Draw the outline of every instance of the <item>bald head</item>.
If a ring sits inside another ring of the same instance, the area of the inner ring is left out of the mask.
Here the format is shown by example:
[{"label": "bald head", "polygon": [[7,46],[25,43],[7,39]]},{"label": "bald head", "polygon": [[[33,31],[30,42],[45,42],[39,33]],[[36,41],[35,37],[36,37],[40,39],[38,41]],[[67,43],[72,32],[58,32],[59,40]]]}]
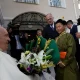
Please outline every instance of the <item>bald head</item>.
[{"label": "bald head", "polygon": [[48,17],[50,17],[48,16],[53,17],[51,13],[49,13],[45,16]]},{"label": "bald head", "polygon": [[1,26],[0,27],[0,49],[4,50],[2,51],[7,51],[8,47],[8,43],[10,40],[10,38],[9,38],[7,30]]},{"label": "bald head", "polygon": [[4,27],[0,25],[0,34],[3,34],[4,32],[8,32],[7,31]]},{"label": "bald head", "polygon": [[50,13],[49,12],[46,16],[46,20],[48,24],[53,24],[54,23],[52,14]]}]

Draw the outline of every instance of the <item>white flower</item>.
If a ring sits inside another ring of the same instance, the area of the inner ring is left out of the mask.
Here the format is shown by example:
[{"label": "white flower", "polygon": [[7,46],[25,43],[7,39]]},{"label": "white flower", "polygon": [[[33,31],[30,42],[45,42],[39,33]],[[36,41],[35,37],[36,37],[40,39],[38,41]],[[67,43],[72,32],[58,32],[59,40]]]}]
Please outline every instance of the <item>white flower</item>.
[{"label": "white flower", "polygon": [[26,60],[30,58],[32,54],[33,53],[29,53],[25,58],[26,58]]},{"label": "white flower", "polygon": [[39,58],[37,54],[34,54],[34,56],[36,60],[37,63],[36,66],[40,66]]},{"label": "white flower", "polygon": [[21,53],[21,57],[20,61],[21,63],[25,63],[25,54],[23,53]]},{"label": "white flower", "polygon": [[38,59],[40,60],[38,60],[40,64],[44,64],[43,61],[43,56],[44,50],[41,50],[38,54]]},{"label": "white flower", "polygon": [[[43,60],[43,57],[46,57],[46,54],[44,54],[44,50],[41,50],[38,54],[34,53],[29,52],[31,51],[26,51],[26,53],[21,53],[21,57],[20,62],[25,65],[28,66],[32,64],[36,66],[39,66],[47,64],[49,61],[50,60],[45,60],[47,59]],[[31,57],[32,56],[34,57]],[[36,63],[36,64],[35,65],[35,63]]]},{"label": "white flower", "polygon": [[44,50],[41,50],[38,54],[38,56],[35,52],[34,57],[35,57],[37,62],[36,66],[41,66],[39,65],[44,64],[43,60],[43,56]]}]

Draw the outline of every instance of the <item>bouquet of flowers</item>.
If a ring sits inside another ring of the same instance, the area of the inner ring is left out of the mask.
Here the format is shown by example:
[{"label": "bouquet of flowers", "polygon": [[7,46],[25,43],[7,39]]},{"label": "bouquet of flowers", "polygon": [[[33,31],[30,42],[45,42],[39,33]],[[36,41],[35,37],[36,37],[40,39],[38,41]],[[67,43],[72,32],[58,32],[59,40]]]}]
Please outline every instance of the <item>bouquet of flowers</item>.
[{"label": "bouquet of flowers", "polygon": [[49,54],[54,50],[52,49],[51,49],[46,52],[43,51],[45,50],[42,50],[38,53],[33,53],[29,51],[25,51],[24,53],[21,53],[21,58],[19,62],[20,66],[20,67],[24,67],[25,69],[28,73],[32,73],[36,72],[39,73],[44,69],[46,69],[52,66],[54,66],[53,62],[52,62],[49,60],[53,57]]},{"label": "bouquet of flowers", "polygon": [[22,68],[22,72],[23,72],[28,75],[28,74],[32,75],[36,74],[40,74],[43,73],[44,70],[47,70],[48,73],[52,72],[49,70],[53,65],[53,67],[59,62],[60,58],[60,56],[58,48],[54,40],[51,39],[47,40],[45,38],[41,37],[37,37],[36,40],[32,40],[27,47],[27,51],[26,51],[23,53],[21,53],[21,58],[19,62],[19,69],[21,70]]}]

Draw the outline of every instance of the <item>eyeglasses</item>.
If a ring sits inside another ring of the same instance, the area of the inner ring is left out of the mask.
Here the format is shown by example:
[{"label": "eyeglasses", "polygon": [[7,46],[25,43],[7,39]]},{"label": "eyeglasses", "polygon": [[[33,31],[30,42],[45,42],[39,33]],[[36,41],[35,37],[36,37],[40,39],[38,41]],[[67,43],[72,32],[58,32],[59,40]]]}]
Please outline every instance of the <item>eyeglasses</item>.
[{"label": "eyeglasses", "polygon": [[53,17],[48,19],[47,20],[47,21],[55,19]]}]

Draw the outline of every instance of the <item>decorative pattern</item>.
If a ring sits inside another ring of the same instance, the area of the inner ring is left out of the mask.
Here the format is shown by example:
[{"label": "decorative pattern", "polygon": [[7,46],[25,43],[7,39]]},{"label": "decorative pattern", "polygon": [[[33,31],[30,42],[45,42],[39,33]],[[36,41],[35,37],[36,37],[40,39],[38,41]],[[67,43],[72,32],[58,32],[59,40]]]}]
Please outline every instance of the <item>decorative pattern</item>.
[{"label": "decorative pattern", "polygon": [[15,24],[26,25],[42,25],[40,26],[45,27],[46,23],[47,24],[45,19],[45,15],[37,12],[28,12],[21,14],[16,17],[12,20],[12,24],[15,25]]},{"label": "decorative pattern", "polygon": [[39,4],[39,0],[15,0],[13,1],[20,2],[33,4]]}]

